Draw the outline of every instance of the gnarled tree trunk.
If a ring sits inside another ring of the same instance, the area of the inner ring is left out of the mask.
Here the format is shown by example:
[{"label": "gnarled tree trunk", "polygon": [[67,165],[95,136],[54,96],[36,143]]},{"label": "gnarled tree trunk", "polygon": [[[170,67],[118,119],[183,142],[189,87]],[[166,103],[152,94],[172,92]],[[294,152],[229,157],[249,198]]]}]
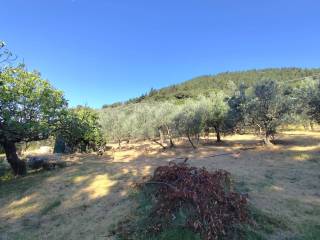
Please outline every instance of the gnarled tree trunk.
[{"label": "gnarled tree trunk", "polygon": [[273,145],[271,141],[271,135],[267,133],[265,134],[264,143],[267,145]]},{"label": "gnarled tree trunk", "polygon": [[216,134],[216,138],[217,138],[216,142],[222,142],[221,138],[220,131],[219,127],[214,127]]},{"label": "gnarled tree trunk", "polygon": [[173,141],[170,129],[166,124],[165,126],[167,130],[167,134],[169,138],[170,144],[170,148],[176,147],[175,146],[175,145]]},{"label": "gnarled tree trunk", "polygon": [[169,139],[170,143],[170,148],[174,148],[175,146],[175,145],[170,135]]},{"label": "gnarled tree trunk", "polygon": [[158,140],[152,139],[150,140],[157,144],[161,146],[164,151],[166,149],[166,145],[165,147],[161,142],[156,141]]},{"label": "gnarled tree trunk", "polygon": [[4,148],[7,160],[9,163],[15,175],[24,175],[27,173],[26,164],[25,162],[20,160],[16,152],[16,147],[14,142],[6,141],[3,144],[3,148]]},{"label": "gnarled tree trunk", "polygon": [[312,122],[309,123],[311,131],[314,131],[314,123]]},{"label": "gnarled tree trunk", "polygon": [[187,137],[189,141],[193,148],[194,149],[196,149],[196,147],[193,143],[189,134],[187,134]]}]

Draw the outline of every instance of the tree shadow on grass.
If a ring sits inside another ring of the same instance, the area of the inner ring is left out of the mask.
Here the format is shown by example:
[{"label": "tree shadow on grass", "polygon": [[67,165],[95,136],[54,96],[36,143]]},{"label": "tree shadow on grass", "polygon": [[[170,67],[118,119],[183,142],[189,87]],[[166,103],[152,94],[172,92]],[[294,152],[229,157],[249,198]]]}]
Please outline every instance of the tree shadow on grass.
[{"label": "tree shadow on grass", "polygon": [[[188,157],[190,164],[199,167],[205,167],[209,170],[219,168],[229,170],[237,180],[243,178],[246,184],[246,188],[253,200],[258,199],[262,203],[257,202],[258,207],[265,208],[270,211],[274,208],[286,208],[290,216],[294,212],[287,204],[286,199],[294,198],[301,202],[302,209],[316,199],[320,200],[320,196],[312,195],[319,189],[311,183],[319,178],[316,170],[318,149],[294,151],[291,145],[285,145],[278,149],[272,150],[264,148],[242,151],[239,157],[223,156],[210,158],[209,155],[237,151],[244,146],[251,146],[260,140],[230,139],[225,146],[201,146],[195,151],[190,147],[186,145],[164,151],[154,145],[146,147],[152,150],[144,151],[140,148],[133,154],[131,148],[121,150],[115,154],[115,160],[108,152],[106,156],[100,157],[92,154],[76,155],[68,157],[75,163],[66,168],[50,172],[43,172],[36,174],[32,174],[24,178],[15,179],[0,185],[0,235],[5,239],[28,239],[22,237],[27,236],[31,239],[104,239],[109,238],[109,229],[125,216],[130,216],[130,210],[136,206],[128,196],[134,191],[134,183],[144,181],[158,165],[165,165],[174,160],[181,162],[183,157]],[[293,140],[294,146],[304,146],[306,136],[302,136],[301,140]],[[311,214],[305,214],[304,218],[312,221],[318,217]]]},{"label": "tree shadow on grass", "polygon": [[78,164],[56,171],[33,174],[26,177],[12,180],[0,185],[1,193],[0,201],[1,205],[0,219],[2,227],[0,230],[0,238],[16,239],[26,233],[31,237],[37,238],[62,239],[60,238],[75,239],[90,239],[101,236],[107,233],[108,226],[113,224],[116,220],[118,214],[125,212],[129,209],[127,198],[132,188],[132,184],[137,181],[142,177],[151,173],[148,164],[144,164],[144,166],[137,165],[133,159],[132,162],[113,162],[111,158],[98,157],[94,155],[83,155]]}]

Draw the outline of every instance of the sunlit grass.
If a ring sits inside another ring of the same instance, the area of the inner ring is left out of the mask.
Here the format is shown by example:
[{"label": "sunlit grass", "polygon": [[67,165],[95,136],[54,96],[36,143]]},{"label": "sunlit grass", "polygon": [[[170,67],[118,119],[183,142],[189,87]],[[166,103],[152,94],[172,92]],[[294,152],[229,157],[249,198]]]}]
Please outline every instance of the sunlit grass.
[{"label": "sunlit grass", "polygon": [[[129,210],[135,208],[135,203],[126,201],[127,197],[135,194],[131,184],[142,181],[153,172],[154,166],[166,164],[177,157],[189,156],[189,164],[200,167],[205,167],[210,170],[218,168],[222,168],[234,173],[237,179],[236,186],[237,190],[245,194],[249,193],[249,200],[259,207],[262,212],[274,219],[264,224],[266,229],[244,229],[245,239],[277,239],[279,233],[293,240],[304,240],[317,239],[320,215],[320,199],[317,194],[319,175],[317,170],[320,162],[317,145],[320,134],[305,132],[278,136],[282,143],[271,149],[262,147],[241,151],[239,158],[235,159],[229,156],[214,158],[206,158],[207,156],[237,150],[241,147],[251,146],[259,142],[259,137],[252,135],[237,135],[224,138],[226,145],[209,145],[201,146],[198,151],[191,151],[187,144],[179,143],[175,149],[155,153],[156,146],[151,146],[152,151],[147,151],[148,147],[136,143],[132,149],[130,144],[117,152],[115,161],[107,153],[105,157],[98,157],[88,154],[77,154],[64,157],[73,164],[64,169],[47,172],[41,171],[32,173],[22,178],[14,178],[6,162],[2,162],[6,169],[8,175],[4,175],[0,184],[0,220],[4,223],[0,230],[1,237],[9,231],[8,239],[22,239],[25,234],[32,239],[41,239],[38,225],[24,224],[33,219],[45,219],[46,223],[42,225],[43,231],[48,232],[51,239],[82,239],[80,233],[87,224],[102,236],[108,235],[109,226],[126,216]],[[163,239],[174,237],[178,234],[182,234],[187,240],[189,232],[179,229],[166,232]],[[83,233],[86,239],[90,239],[90,233]],[[71,226],[61,226],[62,222]]]}]

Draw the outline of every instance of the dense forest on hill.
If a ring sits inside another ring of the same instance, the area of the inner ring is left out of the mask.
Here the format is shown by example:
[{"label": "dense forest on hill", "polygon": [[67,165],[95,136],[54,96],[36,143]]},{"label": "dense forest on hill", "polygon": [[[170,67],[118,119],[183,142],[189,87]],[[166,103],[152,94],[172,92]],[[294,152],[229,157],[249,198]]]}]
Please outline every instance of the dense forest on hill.
[{"label": "dense forest on hill", "polygon": [[319,78],[320,74],[320,68],[307,69],[301,68],[267,68],[269,69],[254,70],[230,72],[221,73],[216,75],[209,75],[197,77],[179,84],[174,85],[160,89],[151,89],[148,93],[144,94],[139,97],[131,99],[123,103],[119,102],[109,105],[104,105],[103,108],[110,107],[115,107],[123,104],[143,102],[146,101],[153,101],[176,100],[196,97],[200,95],[207,95],[210,93],[217,91],[222,91],[227,95],[232,95],[236,89],[238,89],[240,85],[244,85],[250,87],[259,82],[265,80],[273,80],[282,83],[290,82],[290,86],[298,86],[301,79],[305,78],[305,80]]}]

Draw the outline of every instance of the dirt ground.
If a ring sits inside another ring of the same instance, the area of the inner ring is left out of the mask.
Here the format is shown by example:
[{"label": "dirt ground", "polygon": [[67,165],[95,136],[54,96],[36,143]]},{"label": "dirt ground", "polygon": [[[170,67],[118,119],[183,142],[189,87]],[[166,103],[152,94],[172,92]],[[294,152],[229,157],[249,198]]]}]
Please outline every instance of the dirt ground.
[{"label": "dirt ground", "polygon": [[[257,137],[253,135],[237,135],[224,138],[224,143],[218,145],[212,141],[202,140],[202,145],[194,151],[187,143],[181,143],[174,149],[163,151],[157,146],[149,143],[130,144],[124,145],[122,149],[114,152],[110,151],[103,156],[77,154],[61,157],[69,163],[67,168],[52,171],[32,173],[26,177],[0,183],[0,239],[113,239],[109,231],[121,218],[130,214],[130,210],[134,208],[134,203],[127,197],[134,191],[133,183],[141,181],[152,173],[155,167],[167,164],[171,161],[183,161],[179,158],[189,157],[188,164],[200,167],[205,167],[209,170],[224,169],[231,172],[236,186],[240,191],[248,193],[250,203],[267,213],[295,226],[293,229],[280,231],[273,235],[273,239],[287,239],[296,234],[306,224],[320,225],[320,132],[286,131],[277,137],[276,145],[272,147],[263,147]],[[229,153],[231,155],[219,155]]]}]

